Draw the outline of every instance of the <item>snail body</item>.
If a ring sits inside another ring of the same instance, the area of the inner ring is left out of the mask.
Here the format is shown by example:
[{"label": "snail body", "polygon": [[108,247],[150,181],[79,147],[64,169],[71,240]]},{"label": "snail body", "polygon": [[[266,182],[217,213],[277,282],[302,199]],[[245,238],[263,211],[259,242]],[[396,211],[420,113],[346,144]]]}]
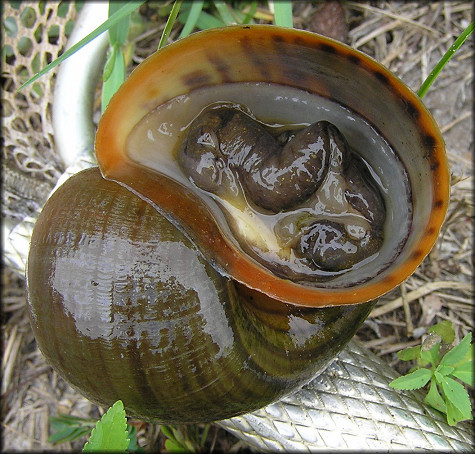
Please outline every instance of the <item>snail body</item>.
[{"label": "snail body", "polygon": [[[341,44],[309,33],[272,27],[255,26],[220,29],[193,35],[161,50],[138,67],[112,99],[100,122],[95,145],[99,167],[78,173],[61,186],[46,203],[33,232],[27,271],[28,295],[32,327],[40,349],[56,370],[89,399],[106,407],[121,398],[129,415],[156,422],[175,423],[219,420],[258,409],[301,387],[324,369],[356,332],[379,296],[392,289],[415,269],[434,243],[447,206],[448,177],[443,144],[435,124],[415,95],[376,62]],[[275,105],[289,106],[290,115],[277,113]]]}]

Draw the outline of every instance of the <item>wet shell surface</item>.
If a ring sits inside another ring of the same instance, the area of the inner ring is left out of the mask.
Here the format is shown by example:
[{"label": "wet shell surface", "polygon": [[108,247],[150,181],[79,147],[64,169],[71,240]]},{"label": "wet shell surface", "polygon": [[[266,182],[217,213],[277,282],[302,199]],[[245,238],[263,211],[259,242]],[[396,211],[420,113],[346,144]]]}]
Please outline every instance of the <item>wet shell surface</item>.
[{"label": "wet shell surface", "polygon": [[395,287],[416,269],[435,242],[447,208],[449,181],[443,141],[434,121],[415,94],[376,61],[340,43],[308,32],[269,26],[238,26],[197,33],[162,49],[138,66],[112,99],[99,124],[95,144],[99,168],[85,170],[70,179],[48,200],[33,232],[27,274],[31,321],[40,349],[56,370],[89,399],[106,407],[121,398],[129,415],[155,422],[175,423],[219,420],[261,408],[304,385],[324,369],[356,332],[380,296]]}]

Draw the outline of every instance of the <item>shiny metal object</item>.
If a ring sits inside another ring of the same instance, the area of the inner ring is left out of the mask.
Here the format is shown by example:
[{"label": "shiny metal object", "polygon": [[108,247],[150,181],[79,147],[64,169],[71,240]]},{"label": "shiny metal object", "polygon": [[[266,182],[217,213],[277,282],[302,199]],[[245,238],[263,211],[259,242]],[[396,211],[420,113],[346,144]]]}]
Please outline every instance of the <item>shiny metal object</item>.
[{"label": "shiny metal object", "polygon": [[423,403],[424,395],[421,391],[396,391],[387,385],[399,374],[356,341],[351,341],[334,362],[319,376],[299,391],[275,403],[255,412],[217,423],[258,450],[305,452],[336,450],[361,450],[394,451],[421,450],[474,452],[472,425],[465,423],[449,426],[443,415]]},{"label": "shiny metal object", "polygon": [[[218,422],[220,426],[259,450],[305,452],[336,450],[418,451],[423,450],[446,451],[474,451],[472,426],[463,422],[455,427],[448,426],[443,415],[424,404],[422,392],[392,390],[387,384],[399,374],[355,341],[351,341],[336,360],[322,374],[296,393],[253,413]],[[94,128],[92,120],[93,92],[107,46],[105,33],[98,42],[92,43],[81,51],[82,57],[73,58],[64,63],[58,74],[53,114],[57,150],[68,167],[56,187],[73,174],[96,163],[93,151]],[[4,261],[19,274],[24,275],[30,239],[36,216],[31,216],[16,226],[4,225]],[[85,3],[77,24],[71,43],[93,30],[107,16],[102,3]]]}]

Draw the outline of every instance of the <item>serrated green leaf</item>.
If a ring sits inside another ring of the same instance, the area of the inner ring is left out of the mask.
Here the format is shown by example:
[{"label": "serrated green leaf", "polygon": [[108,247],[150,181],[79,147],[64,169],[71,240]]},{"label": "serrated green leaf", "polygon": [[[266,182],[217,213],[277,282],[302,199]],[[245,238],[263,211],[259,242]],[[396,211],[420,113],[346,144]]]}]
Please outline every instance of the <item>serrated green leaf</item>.
[{"label": "serrated green leaf", "polygon": [[426,385],[432,376],[432,372],[428,369],[423,368],[415,371],[406,375],[399,377],[391,382],[389,386],[396,389],[407,390],[412,390],[420,388]]},{"label": "serrated green leaf", "polygon": [[464,359],[465,355],[466,355],[470,348],[471,342],[471,333],[468,333],[460,342],[459,344],[455,346],[450,350],[446,353],[440,362],[440,364],[445,365],[455,365]]},{"label": "serrated green leaf", "polygon": [[428,350],[423,350],[421,349],[420,355],[421,359],[424,364],[430,363],[435,366],[439,362],[440,358],[439,350],[440,348],[440,344],[438,341],[433,347]]},{"label": "serrated green leaf", "polygon": [[410,347],[397,352],[397,356],[400,360],[407,361],[414,360],[420,356],[421,348],[421,346],[416,346],[414,347]]},{"label": "serrated green leaf", "polygon": [[474,365],[474,361],[469,361],[458,365],[451,374],[453,376],[459,379],[470,386],[474,387],[474,370],[473,372]]},{"label": "serrated green leaf", "polygon": [[447,408],[447,413],[449,416],[449,404],[453,406],[458,411],[452,413],[452,418],[460,420],[472,419],[470,399],[468,394],[463,385],[449,377],[443,377],[441,384],[442,391],[444,395]]},{"label": "serrated green leaf", "polygon": [[437,382],[440,384],[442,383],[444,377],[440,372],[436,370],[435,372],[434,370],[434,376]]},{"label": "serrated green leaf", "polygon": [[451,374],[454,370],[455,369],[451,366],[444,365],[440,364],[436,369],[437,372],[444,376]]},{"label": "serrated green leaf", "polygon": [[470,418],[465,418],[463,414],[449,401],[447,401],[446,404],[447,413],[446,414],[448,424],[453,426],[457,424],[458,422],[463,421],[467,419],[472,419]]},{"label": "serrated green leaf", "polygon": [[464,363],[469,362],[474,360],[474,358],[475,344],[471,343],[470,346],[461,362],[462,363]]},{"label": "serrated green leaf", "polygon": [[123,403],[119,400],[107,411],[97,423],[91,434],[90,440],[84,445],[83,452],[106,451],[124,452],[127,450],[129,443],[127,428],[127,422]]},{"label": "serrated green leaf", "polygon": [[450,344],[454,341],[455,337],[455,332],[452,323],[449,321],[445,320],[435,325],[434,325],[427,330],[428,333],[433,332],[440,335],[442,337],[442,341]]},{"label": "serrated green leaf", "polygon": [[431,379],[429,392],[427,394],[424,399],[424,402],[436,409],[446,414],[446,405],[438,390],[437,383]]}]

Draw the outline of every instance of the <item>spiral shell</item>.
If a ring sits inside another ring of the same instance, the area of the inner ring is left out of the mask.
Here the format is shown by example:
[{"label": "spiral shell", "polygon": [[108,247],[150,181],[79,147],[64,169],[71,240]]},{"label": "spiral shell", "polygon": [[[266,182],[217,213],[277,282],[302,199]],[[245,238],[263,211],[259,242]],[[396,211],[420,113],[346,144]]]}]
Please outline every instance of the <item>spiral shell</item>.
[{"label": "spiral shell", "polygon": [[[311,33],[268,26],[237,26],[198,33],[172,44],[151,56],[135,70],[112,99],[99,124],[95,144],[99,168],[86,170],[69,179],[47,202],[33,232],[27,271],[28,294],[32,326],[40,349],[55,369],[90,400],[106,406],[121,398],[129,414],[150,421],[170,423],[220,420],[257,409],[304,385],[324,369],[352,337],[380,296],[409,276],[429,252],[438,234],[448,203],[448,173],[443,142],[434,121],[414,93],[374,60],[344,45]],[[302,117],[294,122],[304,123],[315,114],[312,107],[303,108],[314,95],[338,106],[329,119],[341,129],[350,144],[357,143],[363,159],[371,163],[376,178],[381,183],[390,215],[385,223],[384,240],[374,264],[360,266],[329,281],[307,284],[280,276],[245,252],[211,199],[180,175],[174,163],[168,173],[160,167],[174,161],[174,151],[163,143],[154,148],[150,126],[157,111],[178,130],[185,129],[208,105],[216,102],[246,105],[258,119],[276,104],[288,105]],[[375,146],[365,134],[370,130],[383,137]],[[405,223],[399,222],[399,210],[407,214]],[[298,103],[291,98],[296,92],[301,97]],[[395,150],[393,159],[385,150]],[[353,126],[355,115],[362,119]]]}]

